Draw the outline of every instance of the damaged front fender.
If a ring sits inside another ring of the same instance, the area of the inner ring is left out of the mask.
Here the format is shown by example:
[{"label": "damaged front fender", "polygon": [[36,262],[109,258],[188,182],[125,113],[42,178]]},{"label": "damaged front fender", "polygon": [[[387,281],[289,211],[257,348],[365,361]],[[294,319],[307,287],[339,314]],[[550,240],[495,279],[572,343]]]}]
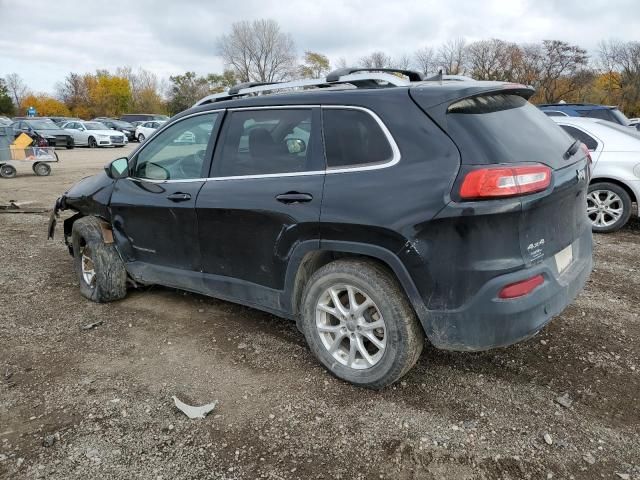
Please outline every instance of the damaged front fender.
[{"label": "damaged front fender", "polygon": [[[75,184],[63,195],[56,200],[53,210],[50,216],[48,228],[48,238],[53,240],[57,221],[59,218],[59,212],[69,209],[79,212],[64,221],[64,227],[65,243],[69,244],[68,238],[70,237],[72,226],[74,221],[81,217],[91,215],[104,219],[108,227],[111,219],[109,204],[115,181],[104,172],[84,178]],[[106,240],[110,238],[112,243],[111,231],[109,226],[109,233],[105,237]]]}]

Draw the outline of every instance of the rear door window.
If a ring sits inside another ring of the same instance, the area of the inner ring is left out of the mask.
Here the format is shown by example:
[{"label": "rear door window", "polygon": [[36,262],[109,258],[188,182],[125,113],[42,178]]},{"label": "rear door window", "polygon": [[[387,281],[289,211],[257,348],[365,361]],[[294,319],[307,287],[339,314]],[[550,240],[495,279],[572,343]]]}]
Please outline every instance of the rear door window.
[{"label": "rear door window", "polygon": [[556,169],[566,165],[563,156],[573,141],[566,133],[539,109],[520,96],[511,94],[494,94],[472,97],[453,103],[448,107],[446,124],[448,133],[458,146],[463,164],[485,164],[535,162],[546,164]]},{"label": "rear door window", "polygon": [[579,129],[571,126],[565,125],[560,125],[563,130],[564,130],[575,139],[580,141],[586,145],[589,150],[593,151],[597,149],[598,145],[598,141],[586,133]]},{"label": "rear door window", "polygon": [[312,170],[312,108],[281,109],[248,110],[233,111],[225,124],[220,154],[215,157],[214,173],[220,177],[227,177],[292,173]]},{"label": "rear door window", "polygon": [[373,165],[387,162],[393,160],[393,150],[385,133],[372,115],[362,110],[349,109],[323,108],[323,127],[326,159],[328,169]]}]

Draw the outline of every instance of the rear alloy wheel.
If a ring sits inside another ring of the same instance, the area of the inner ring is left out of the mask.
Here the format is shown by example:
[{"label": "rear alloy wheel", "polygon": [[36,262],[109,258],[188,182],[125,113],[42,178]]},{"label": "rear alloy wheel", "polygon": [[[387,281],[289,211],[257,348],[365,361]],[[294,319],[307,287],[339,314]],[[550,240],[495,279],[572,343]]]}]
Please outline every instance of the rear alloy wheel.
[{"label": "rear alloy wheel", "polygon": [[590,185],[587,197],[587,214],[592,224],[592,229],[594,232],[607,233],[615,232],[624,226],[627,222],[631,214],[631,199],[628,193],[620,186],[612,183],[604,182]]},{"label": "rear alloy wheel", "polygon": [[143,134],[139,134],[138,137],[138,141],[139,143],[143,143],[145,140],[145,136]]},{"label": "rear alloy wheel", "polygon": [[16,176],[17,172],[16,168],[11,165],[7,164],[2,164],[4,165],[0,165],[0,177],[5,178],[13,178]]},{"label": "rear alloy wheel", "polygon": [[37,162],[33,164],[32,168],[36,176],[46,176],[50,175],[51,171],[51,167],[46,163],[42,162]]},{"label": "rear alloy wheel", "polygon": [[423,348],[424,334],[412,308],[392,273],[378,264],[365,260],[339,260],[326,265],[312,275],[303,294],[301,325],[310,348],[323,365],[336,376],[354,384],[371,388],[381,388],[394,382],[408,372],[418,359]]},{"label": "rear alloy wheel", "polygon": [[88,142],[89,149],[90,148],[95,148],[98,146],[97,142],[94,137],[89,137]]}]

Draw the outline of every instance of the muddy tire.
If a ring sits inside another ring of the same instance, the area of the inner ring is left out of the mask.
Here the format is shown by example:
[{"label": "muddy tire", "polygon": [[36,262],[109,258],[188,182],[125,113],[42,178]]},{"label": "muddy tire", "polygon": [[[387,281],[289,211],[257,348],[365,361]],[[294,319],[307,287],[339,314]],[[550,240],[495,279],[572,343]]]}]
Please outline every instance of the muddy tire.
[{"label": "muddy tire", "polygon": [[126,297],[127,274],[123,263],[116,249],[114,244],[105,244],[103,238],[101,227],[101,221],[95,217],[88,216],[81,218],[74,222],[72,230],[72,240],[74,259],[74,267],[78,276],[81,294],[94,302],[101,303],[117,300]]},{"label": "muddy tire", "polygon": [[324,367],[337,377],[359,386],[377,389],[387,386],[401,378],[414,366],[422,351],[424,343],[424,333],[413,309],[395,277],[388,269],[371,261],[355,259],[334,261],[322,267],[311,276],[303,292],[301,314],[301,325],[309,347]]}]

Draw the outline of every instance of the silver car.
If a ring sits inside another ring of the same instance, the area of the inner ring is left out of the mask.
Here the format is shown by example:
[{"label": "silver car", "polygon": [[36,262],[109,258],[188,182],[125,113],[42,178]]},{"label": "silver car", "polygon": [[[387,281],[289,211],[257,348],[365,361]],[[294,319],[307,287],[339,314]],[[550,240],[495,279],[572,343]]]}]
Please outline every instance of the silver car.
[{"label": "silver car", "polygon": [[[633,212],[633,203],[637,205],[640,198],[640,133],[630,128],[604,120],[589,118],[565,116],[567,117],[550,117],[569,134],[586,145],[590,152],[593,163],[593,174],[587,199],[587,212],[595,232],[612,232],[621,228],[626,224]],[[640,214],[636,207],[636,215]]]},{"label": "silver car", "polygon": [[91,148],[113,146],[118,147],[122,147],[128,143],[127,137],[123,133],[110,129],[105,125],[100,122],[94,121],[72,121],[64,124],[60,127],[72,135],[76,146],[87,146]]}]

